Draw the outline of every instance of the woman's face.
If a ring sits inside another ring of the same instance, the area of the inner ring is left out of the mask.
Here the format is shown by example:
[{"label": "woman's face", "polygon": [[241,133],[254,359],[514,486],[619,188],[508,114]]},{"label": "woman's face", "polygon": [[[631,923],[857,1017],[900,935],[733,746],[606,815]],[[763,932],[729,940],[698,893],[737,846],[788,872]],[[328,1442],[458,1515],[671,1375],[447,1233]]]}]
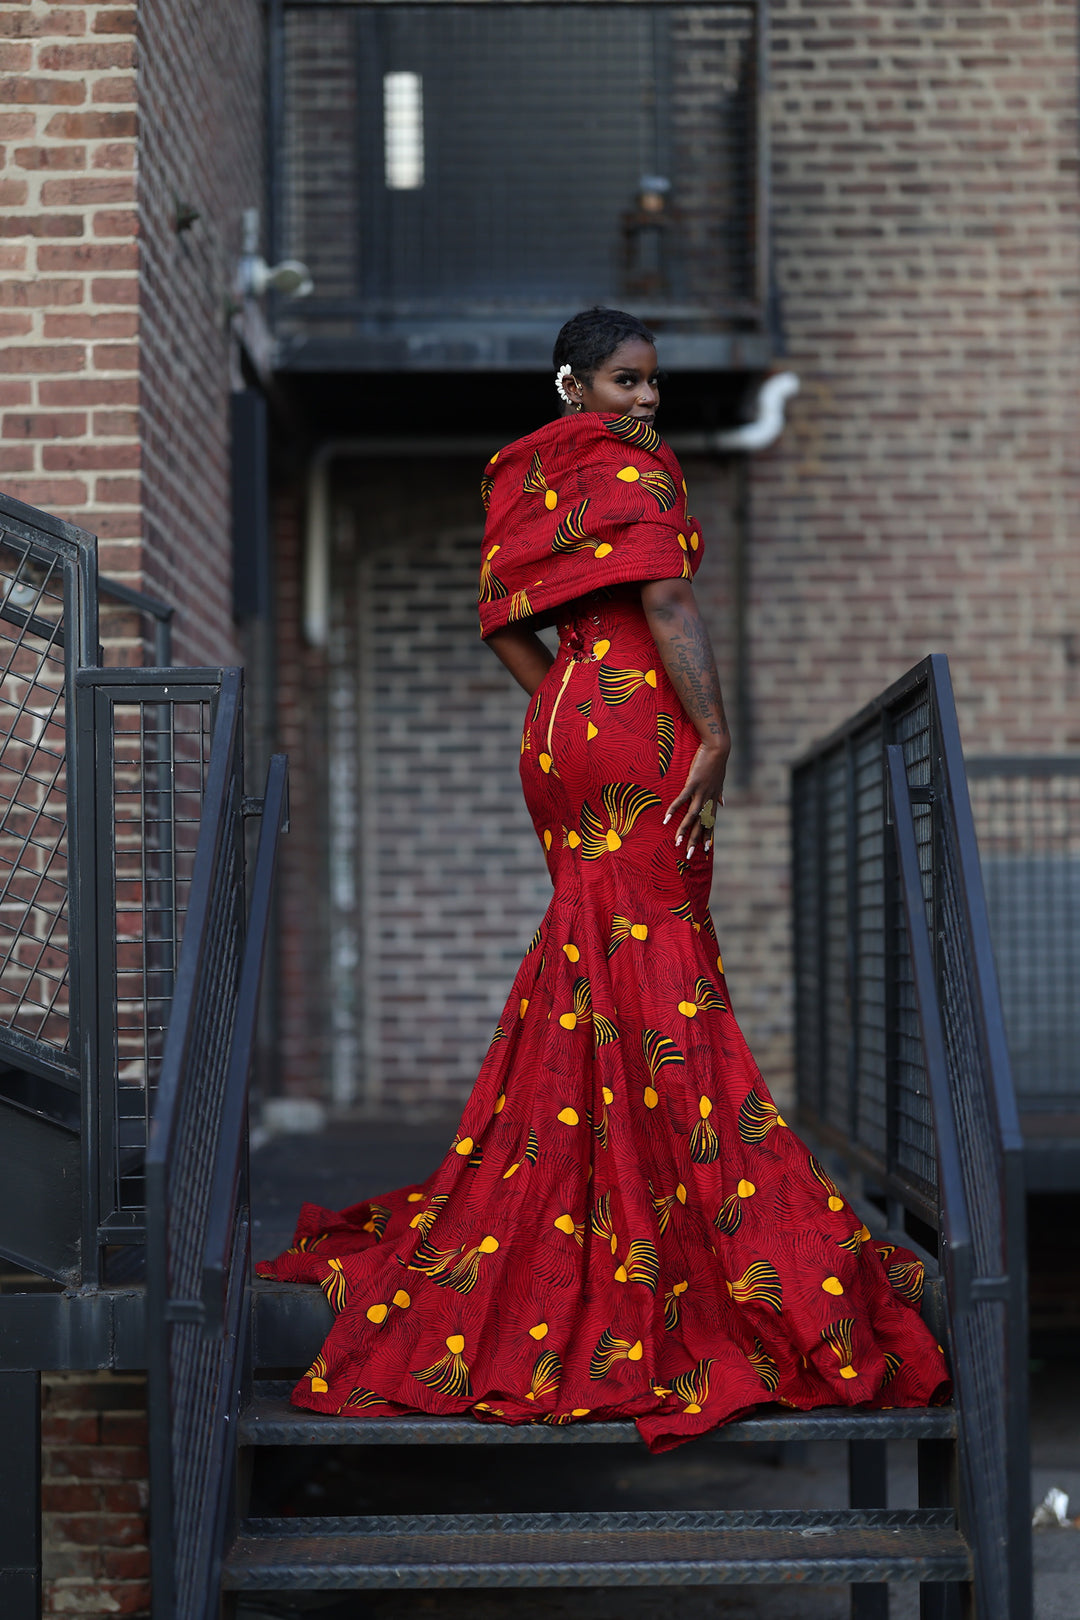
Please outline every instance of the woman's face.
[{"label": "woman's face", "polygon": [[659,404],[659,392],[657,384],[657,357],[655,347],[644,339],[632,338],[622,344],[600,364],[588,384],[573,376],[568,377],[564,385],[568,394],[586,410],[626,415],[652,423]]}]

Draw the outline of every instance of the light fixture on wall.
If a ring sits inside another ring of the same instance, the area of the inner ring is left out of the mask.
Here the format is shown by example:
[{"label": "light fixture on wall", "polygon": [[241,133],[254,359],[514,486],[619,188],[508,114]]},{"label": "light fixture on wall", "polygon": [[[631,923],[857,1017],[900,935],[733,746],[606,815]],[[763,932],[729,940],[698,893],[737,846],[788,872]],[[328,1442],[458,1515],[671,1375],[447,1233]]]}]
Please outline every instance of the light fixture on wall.
[{"label": "light fixture on wall", "polygon": [[298,298],[308,296],[314,289],[314,281],[307,266],[301,260],[286,258],[271,267],[258,251],[259,227],[259,210],[246,208],[243,217],[243,248],[237,271],[237,292],[243,297],[260,297],[271,290],[284,296]]},{"label": "light fixture on wall", "polygon": [[422,78],[417,73],[409,71],[394,71],[383,74],[384,127],[384,174],[386,187],[391,190],[414,190],[422,188],[424,181],[424,130]]}]

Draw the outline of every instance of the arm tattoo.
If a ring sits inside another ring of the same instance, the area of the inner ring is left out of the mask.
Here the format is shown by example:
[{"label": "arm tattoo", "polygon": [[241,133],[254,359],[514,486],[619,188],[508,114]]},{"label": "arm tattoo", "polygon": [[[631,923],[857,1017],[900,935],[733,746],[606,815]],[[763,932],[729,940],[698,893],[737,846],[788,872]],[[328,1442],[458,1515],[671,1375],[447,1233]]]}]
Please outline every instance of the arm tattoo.
[{"label": "arm tattoo", "polygon": [[658,646],[665,667],[685,711],[703,736],[709,734],[718,742],[728,739],[728,730],[717,671],[707,632],[696,611],[666,605],[654,609],[653,616],[664,626]]}]

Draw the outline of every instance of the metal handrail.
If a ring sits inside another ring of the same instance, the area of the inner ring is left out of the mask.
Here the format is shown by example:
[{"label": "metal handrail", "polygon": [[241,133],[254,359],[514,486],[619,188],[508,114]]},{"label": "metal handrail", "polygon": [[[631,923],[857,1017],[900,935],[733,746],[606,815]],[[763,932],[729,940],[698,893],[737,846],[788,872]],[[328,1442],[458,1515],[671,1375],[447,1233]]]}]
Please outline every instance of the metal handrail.
[{"label": "metal handrail", "polygon": [[969,1311],[972,1298],[972,1223],[961,1168],[960,1136],[950,1083],[943,1025],[937,990],[932,943],[927,922],[912,807],[902,746],[888,745],[886,755],[901,887],[934,1121],[938,1158],[938,1181],[941,1211],[941,1262],[953,1312]]},{"label": "metal handrail", "polygon": [[221,1115],[204,1248],[202,1298],[206,1331],[221,1331],[224,1326],[238,1199],[245,1178],[248,1112],[248,1089],[255,1046],[261,982],[269,933],[274,880],[281,833],[288,830],[288,756],[276,754],[270,760],[262,805],[260,835],[254,868],[245,950],[238,989],[231,1057]]},{"label": "metal handrail", "polygon": [[[261,805],[240,793],[242,717],[238,671],[220,701],[192,888],[147,1164],[148,1220],[148,1363],[150,1375],[151,1540],[154,1620],[211,1620],[218,1613],[221,1557],[230,1512],[236,1425],[243,1388],[250,1374],[249,1333],[250,1233],[247,1156],[247,1094],[256,1036],[260,984],[269,934],[279,837],[287,818],[287,761],[281,754],[272,758]],[[242,816],[261,812],[262,819],[245,927]]]},{"label": "metal handrail", "polygon": [[[187,915],[146,1158],[147,1230],[147,1354],[150,1430],[149,1484],[154,1507],[151,1533],[154,1620],[192,1620],[177,1569],[188,1538],[198,1539],[202,1516],[192,1532],[189,1503],[186,1528],[177,1527],[178,1496],[176,1431],[178,1413],[174,1374],[174,1337],[177,1331],[193,1331],[201,1321],[202,1305],[188,1276],[178,1288],[173,1238],[177,1157],[181,1141],[180,1122],[202,1006],[201,990],[210,970],[221,971],[214,957],[221,943],[212,932],[220,900],[217,881],[229,839],[237,836],[229,802],[238,816],[237,767],[242,736],[242,678],[239,669],[224,672],[213,738]],[[210,1380],[213,1399],[218,1394],[217,1379]],[[204,1121],[209,1136],[218,1121]]]},{"label": "metal handrail", "polygon": [[944,1274],[946,1314],[959,1425],[960,1509],[973,1548],[979,1620],[1031,1620],[1032,1588],[1028,1489],[1023,1151],[965,768],[947,660],[936,654],[917,666],[797,762],[793,783],[800,1120],[884,1208],[901,1241],[924,1238]]}]

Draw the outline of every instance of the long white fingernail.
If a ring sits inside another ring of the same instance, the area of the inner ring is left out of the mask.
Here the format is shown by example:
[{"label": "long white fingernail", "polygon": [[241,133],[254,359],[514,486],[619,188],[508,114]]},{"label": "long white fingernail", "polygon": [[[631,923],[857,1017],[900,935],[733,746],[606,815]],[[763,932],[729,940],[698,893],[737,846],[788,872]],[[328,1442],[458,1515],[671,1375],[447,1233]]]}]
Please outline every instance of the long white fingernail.
[{"label": "long white fingernail", "polygon": [[676,837],[675,842],[675,847],[677,848],[681,845],[682,841],[682,836],[681,834]]},{"label": "long white fingernail", "polygon": [[692,856],[695,851],[696,845],[690,845],[687,852],[687,860],[689,860]]},{"label": "long white fingernail", "polygon": [[671,814],[669,813],[663,817],[663,825],[667,825],[671,818]]}]

